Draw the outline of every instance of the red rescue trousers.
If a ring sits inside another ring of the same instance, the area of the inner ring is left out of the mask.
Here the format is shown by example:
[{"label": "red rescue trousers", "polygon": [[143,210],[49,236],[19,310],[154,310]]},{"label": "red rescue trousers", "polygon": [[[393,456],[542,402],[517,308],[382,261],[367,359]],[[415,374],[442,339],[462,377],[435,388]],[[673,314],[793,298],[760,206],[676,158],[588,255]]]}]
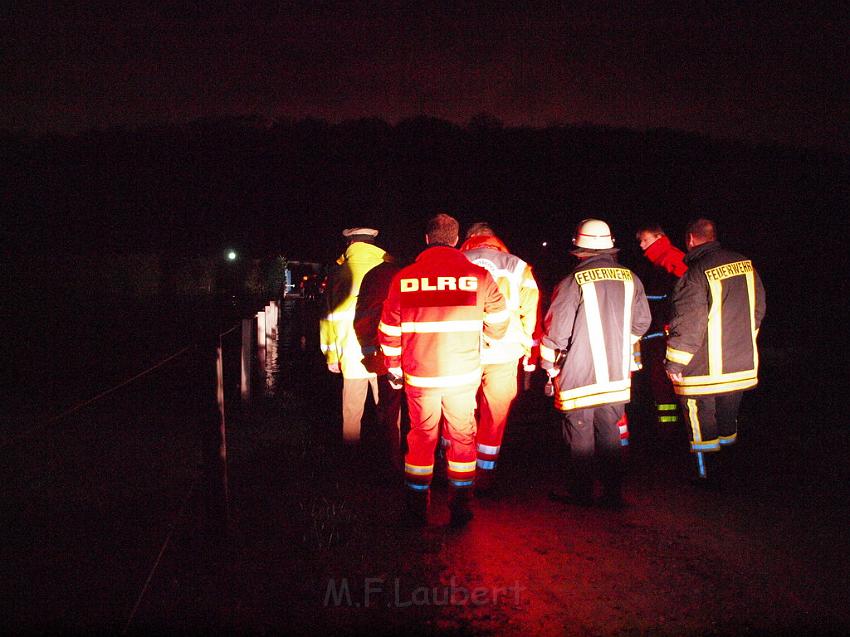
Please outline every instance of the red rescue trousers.
[{"label": "red rescue trousers", "polygon": [[494,470],[499,454],[510,409],[518,391],[517,381],[518,361],[483,365],[482,380],[478,393],[477,466],[480,470]]},{"label": "red rescue trousers", "polygon": [[440,424],[443,420],[443,436],[448,442],[446,453],[448,466],[447,474],[450,485],[456,489],[471,488],[474,481],[476,461],[476,451],[475,440],[476,434],[475,407],[477,384],[445,388],[424,388],[405,385],[410,422],[410,431],[407,436],[408,450],[405,459],[405,483],[412,490],[428,490],[433,476],[435,451],[440,435]]}]

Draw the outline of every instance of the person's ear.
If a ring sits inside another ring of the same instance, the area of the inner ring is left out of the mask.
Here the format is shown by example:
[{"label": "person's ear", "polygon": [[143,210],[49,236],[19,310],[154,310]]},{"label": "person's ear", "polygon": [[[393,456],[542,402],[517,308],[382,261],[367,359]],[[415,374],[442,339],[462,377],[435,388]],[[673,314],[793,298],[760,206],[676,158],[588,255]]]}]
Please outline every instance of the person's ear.
[{"label": "person's ear", "polygon": [[428,235],[426,232],[425,237],[425,241],[426,245],[428,245],[430,244],[430,240]]},{"label": "person's ear", "polygon": [[452,247],[456,247],[460,237],[456,236],[451,244]]}]

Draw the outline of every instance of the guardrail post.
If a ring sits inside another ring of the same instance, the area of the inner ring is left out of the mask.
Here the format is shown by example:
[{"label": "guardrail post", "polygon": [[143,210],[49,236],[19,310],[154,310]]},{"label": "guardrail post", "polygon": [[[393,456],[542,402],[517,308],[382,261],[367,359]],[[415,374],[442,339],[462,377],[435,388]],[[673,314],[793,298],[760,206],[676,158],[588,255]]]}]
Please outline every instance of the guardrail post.
[{"label": "guardrail post", "polygon": [[259,311],[257,314],[257,346],[260,372],[263,373],[265,366],[266,338],[266,315],[265,311]]},{"label": "guardrail post", "polygon": [[251,402],[251,359],[253,335],[252,333],[253,323],[253,319],[242,319],[242,326],[241,368],[241,398],[244,405]]},{"label": "guardrail post", "polygon": [[272,336],[273,328],[273,308],[268,303],[265,307],[265,313],[266,320],[265,329],[265,335],[267,339]]},{"label": "guardrail post", "polygon": [[222,350],[221,339],[220,336],[216,352],[216,376],[217,380],[216,389],[216,395],[220,419],[219,424],[219,443],[218,456],[220,471],[220,482],[222,490],[223,504],[223,508],[225,531],[229,528],[229,494],[227,462],[227,444],[224,393],[223,366],[223,357]]},{"label": "guardrail post", "polygon": [[272,310],[272,333],[277,334],[278,327],[279,321],[279,306],[276,300],[270,301],[270,306]]}]

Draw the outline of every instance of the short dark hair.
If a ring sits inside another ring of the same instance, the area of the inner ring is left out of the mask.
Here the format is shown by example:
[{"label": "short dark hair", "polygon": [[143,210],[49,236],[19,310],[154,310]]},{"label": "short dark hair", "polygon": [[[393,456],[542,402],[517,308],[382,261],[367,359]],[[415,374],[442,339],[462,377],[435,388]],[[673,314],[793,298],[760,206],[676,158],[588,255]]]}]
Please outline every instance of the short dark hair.
[{"label": "short dark hair", "polygon": [[716,224],[711,220],[704,218],[699,218],[688,223],[685,236],[692,235],[696,238],[705,241],[715,241],[717,236],[716,229]]},{"label": "short dark hair", "polygon": [[640,239],[640,235],[645,232],[657,235],[666,235],[660,224],[654,222],[645,224],[639,227],[636,232],[636,238]]},{"label": "short dark hair", "polygon": [[469,226],[465,236],[467,239],[473,236],[496,236],[496,234],[488,222],[476,222]]},{"label": "short dark hair", "polygon": [[453,245],[458,241],[460,225],[458,221],[453,217],[444,213],[439,213],[428,220],[426,228],[426,234],[431,244],[437,243],[449,245]]}]

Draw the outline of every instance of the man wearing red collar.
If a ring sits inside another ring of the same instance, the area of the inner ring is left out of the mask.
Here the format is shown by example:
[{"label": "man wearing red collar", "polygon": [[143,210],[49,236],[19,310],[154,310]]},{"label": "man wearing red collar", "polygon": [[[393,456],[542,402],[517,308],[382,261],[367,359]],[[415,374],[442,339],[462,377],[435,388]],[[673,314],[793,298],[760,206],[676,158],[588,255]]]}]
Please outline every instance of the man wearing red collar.
[{"label": "man wearing red collar", "polygon": [[652,223],[640,227],[636,233],[636,238],[647,259],[656,267],[645,277],[646,291],[652,313],[652,321],[647,338],[640,343],[641,360],[653,400],[656,423],[656,434],[663,439],[674,439],[681,420],[679,402],[664,368],[666,328],[670,315],[670,295],[677,280],[686,273],[688,268],[684,261],[685,253],[672,244],[660,225]]},{"label": "man wearing red collar", "polygon": [[685,253],[673,245],[660,226],[653,224],[640,228],[637,233],[637,238],[646,258],[652,263],[678,278],[684,275],[687,270],[687,266],[684,262]]}]

